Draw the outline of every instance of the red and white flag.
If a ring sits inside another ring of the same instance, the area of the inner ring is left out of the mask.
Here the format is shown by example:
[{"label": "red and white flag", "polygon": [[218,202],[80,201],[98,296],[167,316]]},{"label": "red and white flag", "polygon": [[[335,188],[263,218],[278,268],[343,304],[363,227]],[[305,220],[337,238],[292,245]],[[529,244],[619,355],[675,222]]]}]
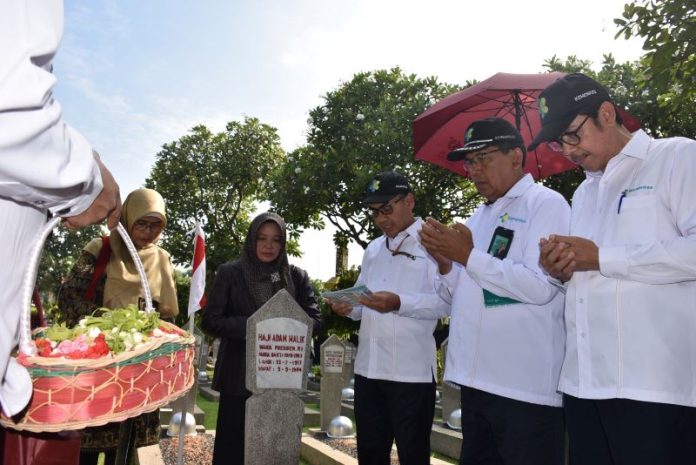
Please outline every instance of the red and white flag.
[{"label": "red and white flag", "polygon": [[206,302],[205,289],[206,265],[205,250],[205,240],[203,231],[201,226],[197,223],[195,228],[193,266],[188,307],[188,316],[190,317],[198,310],[205,306]]}]

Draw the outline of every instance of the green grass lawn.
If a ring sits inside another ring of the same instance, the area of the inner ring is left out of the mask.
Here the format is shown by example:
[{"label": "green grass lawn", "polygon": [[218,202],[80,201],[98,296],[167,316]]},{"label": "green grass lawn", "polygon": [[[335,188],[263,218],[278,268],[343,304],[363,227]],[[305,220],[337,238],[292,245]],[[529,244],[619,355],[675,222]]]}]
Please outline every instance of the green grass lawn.
[{"label": "green grass lawn", "polygon": [[205,412],[204,426],[206,430],[212,430],[216,429],[217,420],[218,414],[218,402],[210,401],[202,397],[200,393],[198,393],[196,401],[197,405]]}]

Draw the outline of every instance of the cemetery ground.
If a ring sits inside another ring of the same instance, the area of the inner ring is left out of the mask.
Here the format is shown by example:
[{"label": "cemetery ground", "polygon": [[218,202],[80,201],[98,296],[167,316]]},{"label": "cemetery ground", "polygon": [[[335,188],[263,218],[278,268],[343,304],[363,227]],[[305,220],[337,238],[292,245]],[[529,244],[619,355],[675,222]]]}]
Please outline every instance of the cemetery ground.
[{"label": "cemetery ground", "polygon": [[[355,439],[331,439],[319,432],[320,416],[319,391],[313,382],[308,390],[300,396],[304,402],[305,407],[304,424],[302,439],[302,451],[300,465],[357,465],[355,454]],[[217,418],[218,402],[210,398],[209,390],[205,389],[200,390],[196,398],[196,404],[202,412],[202,424],[198,425],[198,436],[188,436],[185,460],[185,465],[209,465],[212,457],[212,446]],[[143,465],[176,465],[177,438],[170,438],[165,435],[159,445],[138,449],[138,464]],[[459,444],[457,437],[459,433],[442,426],[443,422],[439,415],[441,410],[438,406],[433,428],[433,451],[432,465],[443,465],[457,463],[456,459],[439,452],[443,447],[443,437],[450,439],[450,448],[457,448]],[[353,418],[351,402],[341,402],[341,414]],[[395,451],[393,464],[398,464]],[[163,430],[167,425],[163,420]]]},{"label": "cemetery ground", "polygon": [[[354,433],[353,394],[353,370],[356,348],[350,341],[341,340],[335,333],[322,342],[319,357],[319,379],[314,378],[315,369],[309,370],[313,322],[287,291],[280,290],[246,320],[245,386],[252,393],[245,403],[245,456],[247,464],[258,465],[273,463],[291,465],[298,463],[309,465],[357,465]],[[196,407],[191,410],[197,421],[172,422],[173,433],[187,431],[191,432],[182,445],[185,465],[207,465],[211,463],[219,396],[210,386],[211,372],[218,364],[219,343],[213,342],[211,355],[201,334],[199,354],[209,354],[209,357],[199,357],[196,381],[192,390],[185,396],[160,409],[160,422],[167,427],[187,403]],[[432,425],[431,447],[434,452],[454,459],[446,461],[438,457],[431,458],[431,465],[445,465],[458,458],[461,441],[459,434],[442,426],[441,419]],[[159,444],[138,449],[139,463],[149,465],[175,465],[179,442],[177,437],[164,437]],[[436,409],[441,418],[450,418],[452,400],[458,400],[459,395],[444,388]],[[398,465],[398,457],[394,452],[391,464]]]}]

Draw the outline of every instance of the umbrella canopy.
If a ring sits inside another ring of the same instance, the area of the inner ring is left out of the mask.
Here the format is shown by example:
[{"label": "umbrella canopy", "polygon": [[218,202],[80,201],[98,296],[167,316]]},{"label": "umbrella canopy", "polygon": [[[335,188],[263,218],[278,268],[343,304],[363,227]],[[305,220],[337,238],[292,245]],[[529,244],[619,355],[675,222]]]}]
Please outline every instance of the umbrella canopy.
[{"label": "umbrella canopy", "polygon": [[[469,176],[460,160],[453,162],[447,160],[447,155],[450,151],[463,145],[464,133],[469,124],[476,120],[493,116],[505,119],[514,125],[520,132],[526,145],[529,145],[541,126],[537,103],[538,94],[548,85],[566,74],[561,72],[539,74],[520,74],[498,73],[483,81],[445,98],[418,116],[412,123],[415,158],[433,163],[463,176]],[[548,148],[545,144],[540,144],[537,149],[528,153],[524,169],[538,179],[569,170],[577,166],[562,156]],[[624,125],[632,132],[640,127],[638,120],[623,110],[619,109],[624,120]]]}]

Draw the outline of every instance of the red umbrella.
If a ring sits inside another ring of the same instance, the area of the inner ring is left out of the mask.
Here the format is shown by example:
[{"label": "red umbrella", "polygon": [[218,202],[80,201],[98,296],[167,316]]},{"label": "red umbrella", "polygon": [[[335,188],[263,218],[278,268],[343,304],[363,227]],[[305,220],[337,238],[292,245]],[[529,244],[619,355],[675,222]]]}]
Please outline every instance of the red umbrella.
[{"label": "red umbrella", "polygon": [[[520,74],[498,73],[480,83],[448,96],[419,115],[412,123],[415,158],[433,163],[463,176],[469,176],[461,162],[449,162],[446,157],[450,151],[463,145],[464,133],[469,124],[478,119],[494,116],[506,119],[518,128],[527,146],[539,130],[541,124],[537,104],[537,96],[548,84],[565,75],[562,71],[542,74]],[[538,179],[569,170],[578,166],[551,150],[544,144],[540,144],[535,151],[528,152],[524,169]],[[637,129],[641,126],[638,120],[620,108],[625,126],[632,131]]]}]

